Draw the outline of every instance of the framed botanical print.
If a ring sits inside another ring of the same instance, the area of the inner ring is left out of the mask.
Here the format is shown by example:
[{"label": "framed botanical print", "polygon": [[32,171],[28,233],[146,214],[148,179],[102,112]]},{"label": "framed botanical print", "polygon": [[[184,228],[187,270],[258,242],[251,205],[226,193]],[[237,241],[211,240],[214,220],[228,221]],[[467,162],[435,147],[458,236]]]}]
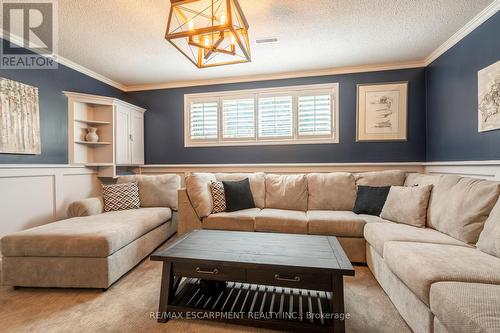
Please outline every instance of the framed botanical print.
[{"label": "framed botanical print", "polygon": [[407,141],[407,124],[408,82],[394,82],[392,83],[363,84],[357,85],[357,141]]},{"label": "framed botanical print", "polygon": [[478,72],[478,131],[482,132],[500,129],[500,61],[497,62],[483,69]]}]

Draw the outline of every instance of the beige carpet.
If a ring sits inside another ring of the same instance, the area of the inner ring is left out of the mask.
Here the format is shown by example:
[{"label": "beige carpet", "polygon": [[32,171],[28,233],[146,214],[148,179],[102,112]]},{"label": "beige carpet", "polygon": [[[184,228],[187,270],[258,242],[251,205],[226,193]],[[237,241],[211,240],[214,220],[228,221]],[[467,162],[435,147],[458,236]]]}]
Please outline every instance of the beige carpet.
[{"label": "beige carpet", "polygon": [[[49,289],[35,289],[23,288],[15,291],[9,287],[0,287],[0,332],[45,332],[194,332],[198,333],[209,332],[272,332],[267,330],[204,321],[186,320],[172,320],[164,325],[151,318],[151,313],[157,310],[161,269],[161,263],[145,260],[135,269],[116,283],[106,292],[95,290]],[[347,332],[411,332],[390,301],[373,277],[367,267],[356,267],[356,277],[346,279],[346,312],[350,313],[351,319],[347,321]]]}]

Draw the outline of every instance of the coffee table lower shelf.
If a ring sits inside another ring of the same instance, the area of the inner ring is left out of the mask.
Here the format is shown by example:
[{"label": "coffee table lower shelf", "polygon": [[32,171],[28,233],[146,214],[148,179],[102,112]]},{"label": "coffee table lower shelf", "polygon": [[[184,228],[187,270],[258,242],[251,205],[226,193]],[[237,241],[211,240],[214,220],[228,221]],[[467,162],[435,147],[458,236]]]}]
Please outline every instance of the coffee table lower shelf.
[{"label": "coffee table lower shelf", "polygon": [[225,290],[212,296],[204,295],[200,287],[200,280],[196,278],[182,278],[168,307],[168,313],[172,317],[176,316],[186,318],[216,320],[237,324],[241,324],[285,330],[291,330],[305,332],[331,332],[333,319],[327,316],[331,316],[330,305],[332,292],[298,289],[234,282],[228,282]]}]

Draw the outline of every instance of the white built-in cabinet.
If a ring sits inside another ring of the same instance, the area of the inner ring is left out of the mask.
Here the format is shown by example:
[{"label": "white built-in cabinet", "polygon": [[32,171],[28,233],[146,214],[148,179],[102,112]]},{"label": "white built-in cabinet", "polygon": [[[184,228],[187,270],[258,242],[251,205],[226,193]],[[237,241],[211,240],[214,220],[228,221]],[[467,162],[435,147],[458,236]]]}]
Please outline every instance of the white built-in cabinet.
[{"label": "white built-in cabinet", "polygon": [[[121,167],[139,166],[144,164],[144,115],[145,109],[139,107],[115,98],[78,93],[70,92],[64,92],[68,99],[68,146],[69,164],[74,165],[81,165],[98,168],[98,174],[102,177],[116,177],[118,173],[116,168]],[[88,127],[96,127],[99,138],[98,142],[89,142],[85,139]]]}]

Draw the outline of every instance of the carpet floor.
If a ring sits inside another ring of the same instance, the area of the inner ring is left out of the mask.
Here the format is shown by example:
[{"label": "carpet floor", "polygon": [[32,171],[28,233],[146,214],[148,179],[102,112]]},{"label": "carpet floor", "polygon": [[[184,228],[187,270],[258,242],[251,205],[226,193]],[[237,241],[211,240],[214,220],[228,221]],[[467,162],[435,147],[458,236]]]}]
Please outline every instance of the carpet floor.
[{"label": "carpet floor", "polygon": [[[252,332],[273,332],[267,330],[214,322],[194,320],[172,320],[165,324],[160,324],[152,317],[157,308],[160,283],[161,263],[146,260],[117,282],[106,293],[99,290],[24,288],[17,290],[7,287],[0,287],[0,332],[42,332],[46,333],[61,332],[179,332],[185,333]],[[347,332],[393,332],[402,333],[411,331],[398,313],[367,267],[356,266],[356,277],[348,277],[345,281],[345,300],[346,311],[352,317],[346,322]]]}]

